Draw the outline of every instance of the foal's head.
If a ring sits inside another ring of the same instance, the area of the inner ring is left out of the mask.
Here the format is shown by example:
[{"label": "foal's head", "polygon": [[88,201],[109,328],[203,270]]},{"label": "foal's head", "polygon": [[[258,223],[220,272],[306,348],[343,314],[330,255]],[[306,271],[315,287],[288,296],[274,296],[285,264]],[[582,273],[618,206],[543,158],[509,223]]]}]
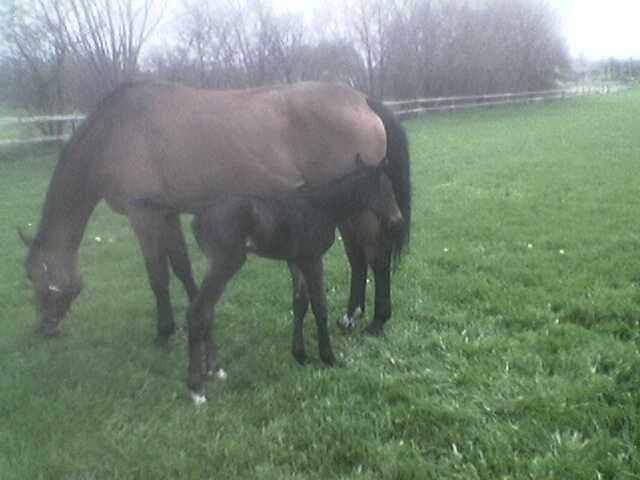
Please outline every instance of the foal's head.
[{"label": "foal's head", "polygon": [[352,174],[354,177],[354,191],[355,197],[363,209],[371,210],[381,221],[384,225],[392,234],[401,231],[404,224],[404,219],[396,200],[392,184],[389,178],[385,172],[387,165],[386,159],[377,166],[368,166],[361,159],[358,154],[356,157],[356,169]]}]

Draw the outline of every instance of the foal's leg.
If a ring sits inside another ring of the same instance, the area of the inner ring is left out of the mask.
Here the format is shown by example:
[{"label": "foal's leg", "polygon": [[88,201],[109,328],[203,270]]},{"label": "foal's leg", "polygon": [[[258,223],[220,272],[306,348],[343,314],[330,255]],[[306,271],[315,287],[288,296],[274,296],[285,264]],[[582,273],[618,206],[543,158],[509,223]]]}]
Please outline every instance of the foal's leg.
[{"label": "foal's leg", "polygon": [[194,280],[190,261],[181,223],[178,215],[171,215],[166,217],[168,253],[169,258],[172,269],[183,285],[186,291],[190,301],[193,301],[197,293],[197,286]]},{"label": "foal's leg", "polygon": [[246,258],[245,252],[240,249],[235,252],[221,251],[209,252],[210,267],[196,296],[187,313],[188,327],[189,358],[188,377],[187,383],[193,394],[195,403],[201,403],[207,400],[202,393],[202,373],[203,355],[204,353],[207,365],[207,371],[221,378],[227,377],[225,372],[217,366],[215,345],[212,336],[212,331],[214,323],[214,309],[227,283],[243,264]]},{"label": "foal's leg", "polygon": [[354,234],[348,226],[343,226],[340,229],[346,254],[351,268],[350,295],[346,314],[337,320],[338,325],[343,328],[351,330],[355,328],[357,319],[364,313],[365,307],[365,297],[367,270],[367,261],[365,252],[356,241]]},{"label": "foal's leg", "polygon": [[302,272],[293,264],[289,262],[289,267],[292,277],[292,287],[294,322],[292,353],[295,359],[301,364],[305,362],[306,357],[303,334],[303,323],[304,317],[308,309],[309,303],[307,288]]},{"label": "foal's leg", "polygon": [[304,276],[305,282],[307,286],[312,309],[316,320],[320,357],[323,362],[330,365],[334,364],[336,360],[331,347],[327,324],[327,303],[324,288],[322,258],[316,260],[302,263],[298,265]]},{"label": "foal's leg", "polygon": [[169,293],[169,274],[165,240],[166,222],[164,216],[160,213],[145,211],[136,211],[128,216],[133,229],[139,241],[144,258],[150,286],[156,298],[157,314],[157,340],[163,344],[175,331],[175,325]]}]

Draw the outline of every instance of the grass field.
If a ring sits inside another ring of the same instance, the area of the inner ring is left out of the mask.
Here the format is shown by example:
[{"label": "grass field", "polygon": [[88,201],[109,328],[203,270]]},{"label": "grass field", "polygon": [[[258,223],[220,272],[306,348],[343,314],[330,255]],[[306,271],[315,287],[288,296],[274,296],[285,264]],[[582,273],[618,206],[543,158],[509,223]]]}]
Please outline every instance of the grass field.
[{"label": "grass field", "polygon": [[[160,479],[164,478],[259,479],[640,479],[640,235],[640,90],[610,96],[583,98],[560,103],[432,116],[407,123],[413,161],[414,221],[410,255],[394,278],[394,314],[384,338],[342,335],[335,326],[347,298],[348,270],[339,244],[326,258],[327,284],[334,348],[345,366],[327,369],[317,360],[314,321],[306,319],[309,365],[300,368],[289,354],[292,317],[288,273],[284,265],[252,258],[232,283],[218,306],[219,353],[230,379],[206,384],[210,403],[200,409],[192,406],[185,388],[186,342],[179,334],[165,350],[154,346],[154,304],[137,246],[125,219],[100,205],[87,228],[80,256],[86,287],[63,325],[62,337],[46,341],[33,334],[31,295],[22,270],[24,252],[12,227],[37,223],[40,205],[56,159],[44,149],[0,162],[1,211],[0,316],[0,479]],[[178,319],[182,323],[187,297],[174,279],[173,290]],[[196,272],[203,273],[203,257],[192,247]]]}]

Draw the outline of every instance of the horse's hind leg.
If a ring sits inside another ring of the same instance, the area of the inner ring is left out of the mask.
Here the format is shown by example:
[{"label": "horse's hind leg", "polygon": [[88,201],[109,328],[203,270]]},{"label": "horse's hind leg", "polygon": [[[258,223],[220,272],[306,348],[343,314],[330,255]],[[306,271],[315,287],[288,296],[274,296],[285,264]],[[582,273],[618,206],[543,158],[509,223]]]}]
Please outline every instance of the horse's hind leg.
[{"label": "horse's hind leg", "polygon": [[365,307],[365,297],[367,270],[368,266],[366,256],[364,251],[356,241],[354,234],[349,227],[345,226],[340,228],[344,246],[351,268],[350,295],[346,314],[337,321],[338,325],[343,328],[351,330],[355,327],[357,319],[364,313]]},{"label": "horse's hind leg", "polygon": [[303,334],[303,321],[309,306],[309,301],[307,287],[302,272],[294,265],[290,263],[289,266],[292,278],[292,289],[294,321],[293,339],[292,348],[292,353],[295,359],[301,364],[305,362],[306,357]]},{"label": "horse's hind leg", "polygon": [[385,234],[377,220],[373,221],[370,217],[364,216],[352,220],[341,227],[346,252],[352,268],[351,291],[347,314],[342,322],[344,326],[355,322],[356,317],[364,311],[364,307],[367,265],[371,266],[374,273],[375,296],[374,303],[374,319],[365,329],[366,333],[377,335],[383,334],[384,325],[391,316],[391,252]]},{"label": "horse's hind leg", "polygon": [[129,219],[139,241],[144,258],[149,284],[156,298],[157,314],[157,338],[160,343],[165,342],[175,331],[175,325],[169,291],[169,279],[168,262],[165,238],[163,234],[166,230],[164,217],[158,213],[138,213],[129,215]]},{"label": "horse's hind leg", "polygon": [[183,285],[186,291],[190,301],[193,301],[197,293],[198,289],[193,276],[191,265],[185,240],[180,220],[178,215],[171,215],[166,217],[167,227],[166,235],[168,248],[168,255],[172,269]]}]

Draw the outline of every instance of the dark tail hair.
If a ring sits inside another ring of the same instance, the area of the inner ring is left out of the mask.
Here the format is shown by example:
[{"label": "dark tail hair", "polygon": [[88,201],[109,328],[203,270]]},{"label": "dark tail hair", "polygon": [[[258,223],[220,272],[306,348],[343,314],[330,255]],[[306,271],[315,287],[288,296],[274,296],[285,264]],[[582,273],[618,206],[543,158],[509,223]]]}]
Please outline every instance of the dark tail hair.
[{"label": "dark tail hair", "polygon": [[383,122],[387,138],[387,149],[386,156],[388,160],[387,173],[392,183],[396,200],[405,221],[403,230],[399,235],[391,236],[392,258],[397,263],[406,251],[410,237],[411,215],[411,193],[410,160],[407,135],[403,126],[393,112],[381,102],[367,97],[367,104],[380,118]]}]

